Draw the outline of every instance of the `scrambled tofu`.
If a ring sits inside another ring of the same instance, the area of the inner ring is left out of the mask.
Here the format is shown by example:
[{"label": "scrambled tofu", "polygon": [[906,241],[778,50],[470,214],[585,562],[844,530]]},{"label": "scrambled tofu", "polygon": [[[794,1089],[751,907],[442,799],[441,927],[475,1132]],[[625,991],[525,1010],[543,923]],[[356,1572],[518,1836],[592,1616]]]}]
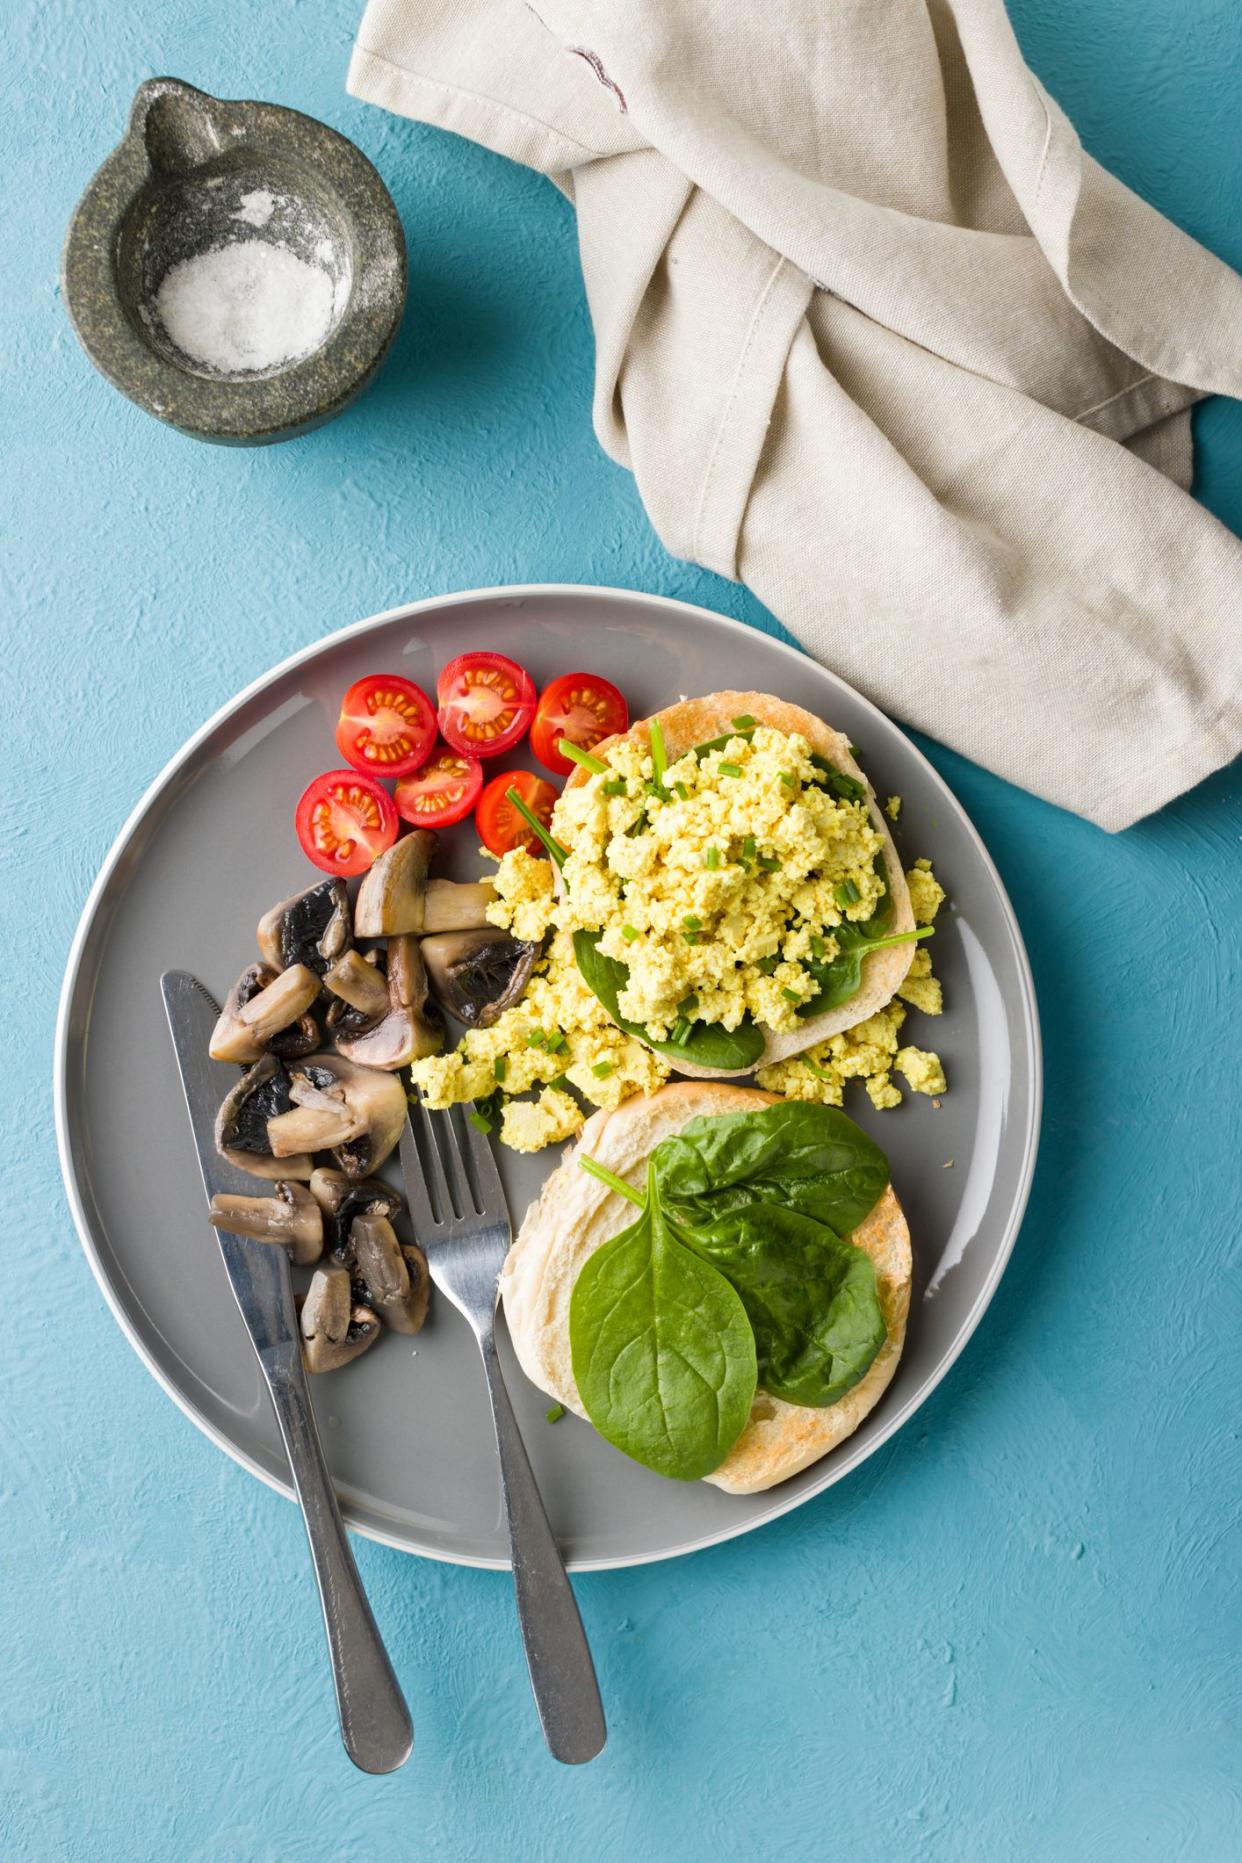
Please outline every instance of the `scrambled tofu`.
[{"label": "scrambled tofu", "polygon": [[564,869],[566,900],[559,922],[602,932],[599,950],[629,967],[629,981],[619,998],[620,1013],[663,1039],[693,996],[695,1020],[735,1029],[747,1014],[777,1031],[797,1028],[799,1007],[818,991],[810,960],[837,955],[833,931],[845,918],[859,923],[875,915],[886,890],[876,862],[883,845],[863,798],[842,798],[825,785],[806,738],[759,726],[702,755],[690,752],[668,767],[658,794],[652,754],[630,738],[609,748],[609,769],[564,792],[553,815],[552,833],[570,849]]},{"label": "scrambled tofu", "polygon": [[[841,1106],[847,1081],[861,1078],[872,1104],[881,1111],[901,1104],[903,1095],[891,1076],[895,1069],[913,1091],[936,1098],[948,1089],[943,1065],[936,1054],[898,1042],[908,1011],[896,998],[869,1019],[787,1060],[759,1070],[757,1084],[784,1097]],[[921,945],[897,996],[929,1016],[943,1011],[942,985],[932,973],[931,953]],[[921,860],[906,874],[917,921],[931,923],[945,895],[926,860]]]},{"label": "scrambled tofu", "polygon": [[[610,748],[611,772],[565,792],[557,807],[552,830],[571,850],[566,866],[568,890],[558,899],[552,862],[519,849],[499,860],[488,918],[520,939],[547,943],[523,998],[490,1028],[469,1030],[454,1051],[414,1062],[410,1078],[433,1108],[471,1100],[508,1146],[528,1153],[571,1138],[585,1122],[580,1099],[604,1109],[655,1091],[671,1076],[671,1063],[619,1029],[579,973],[571,945],[574,928],[606,926],[600,949],[628,964],[631,984],[620,1000],[621,1013],[664,1034],[692,989],[707,1017],[734,1028],[747,1011],[772,1027],[797,1027],[794,1000],[812,987],[802,961],[834,946],[831,927],[873,914],[883,891],[874,859],[881,845],[864,805],[817,788],[806,740],[759,728],[698,760],[692,754],[668,769],[665,786],[670,799],[647,813],[652,758],[628,741]],[[848,1081],[859,1080],[877,1109],[902,1103],[895,1072],[916,1092],[937,1096],[947,1090],[943,1067],[935,1053],[900,1043],[908,1005],[932,1016],[942,1013],[942,994],[927,947],[919,945],[898,997],[873,1016],[796,1057],[759,1070],[757,1084],[786,1097],[841,1105]],[[925,859],[906,874],[917,921],[931,923],[945,895]]]},{"label": "scrambled tofu", "polygon": [[577,1101],[562,1089],[548,1087],[533,1101],[515,1101],[506,1106],[503,1113],[500,1136],[503,1143],[519,1152],[533,1153],[549,1145],[569,1139],[581,1129],[586,1117]]}]

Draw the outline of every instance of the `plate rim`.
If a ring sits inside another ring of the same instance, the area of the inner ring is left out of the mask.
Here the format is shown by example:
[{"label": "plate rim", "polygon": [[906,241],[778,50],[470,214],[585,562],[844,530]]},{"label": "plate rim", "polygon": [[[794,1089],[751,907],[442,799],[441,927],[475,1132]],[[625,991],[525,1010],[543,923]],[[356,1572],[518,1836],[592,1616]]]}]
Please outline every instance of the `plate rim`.
[{"label": "plate rim", "polygon": [[[226,1437],[169,1378],[139,1334],[106,1272],[91,1230],[69,1129],[70,1025],[95,920],[114,873],[150,809],[203,744],[231,716],[296,667],[375,627],[475,602],[520,602],[549,597],[600,596],[625,606],[657,606],[675,614],[690,613],[717,626],[749,636],[757,632],[796,664],[808,660],[826,677],[898,734],[946,803],[959,816],[996,892],[1017,963],[1028,1039],[1028,1086],[1030,1109],[1018,1185],[991,1268],[940,1367],[903,1404],[887,1409],[877,1433],[863,1446],[823,1458],[821,1476],[795,1494],[782,1497],[782,1483],[768,1492],[776,1498],[756,1517],[653,1552],[566,1560],[573,1572],[622,1570],[688,1555],[754,1532],[825,1492],[877,1452],[931,1396],[973,1338],[1010,1260],[1029,1202],[1042,1126],[1043,1064],[1040,1017],[1029,957],[1013,905],[990,853],[962,802],[901,725],[834,671],[803,650],[736,618],[679,598],[612,586],[581,583],[526,583],[450,591],[383,610],[321,636],[269,668],[219,707],[180,747],[145,788],[117,832],[84,902],[69,950],[58,1005],[54,1036],[53,1107],[61,1176],[79,1242],[107,1306],[132,1350],[166,1395],[205,1436],[243,1468],[290,1501],[296,1500],[291,1483],[279,1479]],[[419,1545],[356,1516],[346,1490],[337,1489],[342,1515],[350,1530],[403,1553],[469,1568],[508,1571],[511,1561]]]}]

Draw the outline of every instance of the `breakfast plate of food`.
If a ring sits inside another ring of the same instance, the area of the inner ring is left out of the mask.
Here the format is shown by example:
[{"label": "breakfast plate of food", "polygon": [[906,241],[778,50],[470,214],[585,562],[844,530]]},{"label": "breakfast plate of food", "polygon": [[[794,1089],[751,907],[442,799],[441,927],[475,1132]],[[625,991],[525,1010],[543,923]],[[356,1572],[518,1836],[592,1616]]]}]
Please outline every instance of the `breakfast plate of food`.
[{"label": "breakfast plate of food", "polygon": [[318,1422],[347,1521],[402,1549],[474,1565],[509,1565],[490,1418],[466,1321],[432,1290],[396,1165],[411,1100],[470,1142],[485,1133],[499,1164],[515,1237],[500,1279],[502,1364],[551,1522],[569,1564],[583,1570],[667,1557],[747,1532],[842,1478],[910,1417],[963,1348],[993,1294],[1018,1231],[1034,1165],[1040,1110],[1039,1024],[1023,941],[991,859],[951,791],[902,731],[832,673],[761,631],[665,598],[596,588],[533,586],[452,595],[391,611],[317,642],[241,693],[183,748],[125,824],[88,900],[66,973],[57,1046],[57,1120],[66,1184],[87,1257],[117,1320],[156,1378],[196,1424],[249,1470],[288,1492],[281,1441],[208,1224],[159,994],[164,971],[191,971],[221,1006],[208,1049],[221,1083],[213,1142],[247,1190],[218,1200],[217,1225],[290,1252]]}]

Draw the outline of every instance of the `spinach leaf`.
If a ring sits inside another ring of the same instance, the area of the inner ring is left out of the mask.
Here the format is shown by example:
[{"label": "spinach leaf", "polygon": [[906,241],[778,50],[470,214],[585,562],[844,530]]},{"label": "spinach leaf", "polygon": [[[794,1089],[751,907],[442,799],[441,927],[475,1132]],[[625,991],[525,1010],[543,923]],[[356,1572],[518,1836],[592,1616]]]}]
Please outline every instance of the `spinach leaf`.
[{"label": "spinach leaf", "polygon": [[816,982],[816,993],[798,1006],[797,1014],[801,1017],[818,1015],[849,1001],[861,988],[861,971],[864,958],[874,951],[919,940],[931,935],[933,927],[925,926],[889,936],[868,935],[867,925],[857,925],[847,920],[834,929],[833,935],[838,945],[838,953],[832,958],[804,960],[804,967]]},{"label": "spinach leaf", "polygon": [[762,1199],[794,1209],[845,1236],[873,1209],[889,1182],[889,1166],[883,1150],[839,1108],[791,1100],[749,1113],[693,1118],[677,1136],[662,1141],[655,1154],[661,1191],[682,1219],[698,1229]]},{"label": "spinach leaf", "polygon": [[699,1255],[719,1269],[739,1295],[754,1332],[759,1384],[768,1392],[791,1403],[811,1407],[832,1406],[864,1376],[887,1338],[873,1263],[865,1252],[805,1215],[774,1202],[759,1202],[706,1229],[692,1228],[685,1232]]},{"label": "spinach leaf", "polygon": [[643,1027],[624,1018],[618,1008],[619,994],[628,986],[628,966],[602,953],[597,946],[602,933],[582,930],[573,933],[573,946],[579,973],[619,1028],[671,1059],[728,1071],[750,1071],[762,1056],[765,1037],[749,1017],[731,1032],[717,1024],[691,1023],[681,1039],[654,1039]]},{"label": "spinach leaf", "polygon": [[570,1300],[570,1338],[573,1372],[586,1412],[599,1433],[624,1453],[661,1474],[680,1480],[697,1480],[720,1465],[748,1420],[757,1380],[755,1339],[741,1300],[726,1278],[690,1247],[681,1226],[665,1212],[649,1162],[646,1201],[636,1221],[593,1253],[578,1275]]},{"label": "spinach leaf", "polygon": [[791,1403],[817,1407],[833,1404],[864,1375],[887,1337],[873,1266],[866,1253],[842,1238],[874,1207],[888,1182],[887,1158],[839,1109],[793,1102],[754,1113],[692,1120],[679,1136],[663,1141],[653,1153],[655,1180],[665,1209],[682,1224],[686,1242],[727,1277],[741,1298],[755,1333],[760,1385]]}]

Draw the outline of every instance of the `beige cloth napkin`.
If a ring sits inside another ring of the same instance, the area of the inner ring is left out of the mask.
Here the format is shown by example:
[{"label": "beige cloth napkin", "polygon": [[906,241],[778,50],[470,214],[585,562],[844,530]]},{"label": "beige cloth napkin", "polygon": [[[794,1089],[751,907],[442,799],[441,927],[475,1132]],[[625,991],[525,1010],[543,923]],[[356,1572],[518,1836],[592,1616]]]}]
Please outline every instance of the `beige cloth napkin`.
[{"label": "beige cloth napkin", "polygon": [[633,470],[651,520],[669,550],[748,584],[808,649],[887,709],[1015,782],[1112,830],[1126,826],[1229,760],[1242,746],[1242,544],[1190,498],[1190,404],[1211,391],[1242,395],[1242,281],[1088,158],[1067,118],[1025,66],[1000,0],[610,0],[389,0],[369,0],[348,80],[355,95],[467,136],[549,175],[573,198],[597,348],[595,428],[606,451]]}]

